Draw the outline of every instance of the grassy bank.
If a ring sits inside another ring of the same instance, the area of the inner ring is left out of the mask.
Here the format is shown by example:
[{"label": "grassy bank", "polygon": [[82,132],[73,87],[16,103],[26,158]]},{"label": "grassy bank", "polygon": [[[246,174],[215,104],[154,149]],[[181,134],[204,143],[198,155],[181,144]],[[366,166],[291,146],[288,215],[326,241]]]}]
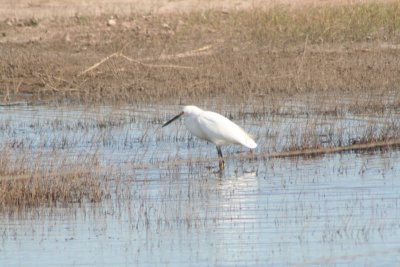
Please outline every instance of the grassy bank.
[{"label": "grassy bank", "polygon": [[82,17],[46,19],[35,21],[3,21],[0,26],[2,36],[0,47],[2,58],[0,62],[0,88],[3,101],[15,101],[19,99],[38,100],[74,101],[84,103],[147,102],[186,102],[205,98],[222,96],[230,99],[270,99],[276,97],[310,94],[336,98],[342,95],[365,95],[372,99],[377,95],[387,95],[396,90],[399,83],[399,69],[400,3],[387,3],[288,8],[284,5],[264,10],[226,12],[216,11],[194,12],[187,14],[113,16],[116,25],[110,25],[111,15],[99,17]]}]

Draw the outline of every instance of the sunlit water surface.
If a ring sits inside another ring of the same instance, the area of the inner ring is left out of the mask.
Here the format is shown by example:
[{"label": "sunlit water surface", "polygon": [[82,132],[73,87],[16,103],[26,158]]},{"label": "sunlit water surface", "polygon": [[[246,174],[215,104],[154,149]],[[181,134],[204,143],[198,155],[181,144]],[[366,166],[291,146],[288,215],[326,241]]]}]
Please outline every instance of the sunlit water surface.
[{"label": "sunlit water surface", "polygon": [[[56,208],[31,208],[18,213],[6,212],[0,214],[0,266],[261,266],[396,266],[400,261],[400,152],[396,150],[340,153],[308,158],[227,159],[225,172],[221,175],[216,173],[217,167],[215,146],[191,138],[180,121],[170,127],[160,128],[162,122],[178,111],[179,107],[82,107],[17,106],[0,108],[0,147],[16,159],[22,154],[32,158],[32,165],[40,165],[44,170],[50,161],[53,169],[57,164],[77,164],[81,155],[95,156],[102,167],[118,182],[119,194],[96,204],[78,204]],[[239,116],[232,106],[232,119],[256,136],[259,147],[255,150],[255,154],[270,150],[278,151],[293,143],[288,141],[295,131],[306,132],[311,120],[316,126],[319,141],[338,138],[334,133],[340,133],[343,141],[349,143],[356,139],[374,122],[378,128],[388,121],[398,123],[394,117],[379,120],[373,117],[292,116],[282,115]],[[233,146],[223,150],[226,155],[234,155],[247,149]],[[191,161],[191,159],[211,158],[207,161]]]}]

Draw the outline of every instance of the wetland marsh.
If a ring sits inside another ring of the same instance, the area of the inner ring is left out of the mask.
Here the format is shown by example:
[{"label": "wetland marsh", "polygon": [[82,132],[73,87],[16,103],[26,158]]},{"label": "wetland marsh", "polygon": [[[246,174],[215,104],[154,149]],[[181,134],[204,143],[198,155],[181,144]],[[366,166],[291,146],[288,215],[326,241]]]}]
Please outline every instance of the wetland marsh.
[{"label": "wetland marsh", "polygon": [[[0,23],[0,98],[0,266],[129,266],[395,266],[400,260],[400,102],[399,3],[390,1],[357,3],[346,5],[291,5],[287,3],[254,9],[260,3],[255,1],[253,9],[209,9],[176,13],[150,12],[114,13],[109,10],[101,14],[47,15],[49,6],[45,5],[39,18],[26,17],[26,10],[37,6],[22,6],[23,13],[0,10],[11,17]],[[178,112],[187,103],[220,113],[241,126],[255,138],[258,146],[252,153],[240,146],[223,147],[225,170],[218,173],[218,160],[214,145],[196,139],[186,130],[182,122],[176,122],[173,127],[161,128],[162,124]]]},{"label": "wetland marsh", "polygon": [[[392,149],[327,154],[314,157],[266,158],[255,159],[248,157],[243,149],[232,146],[227,149],[226,169],[222,177],[215,172],[218,167],[214,146],[193,139],[179,122],[173,129],[161,129],[161,122],[175,112],[175,106],[117,107],[103,106],[99,107],[71,106],[18,106],[1,108],[2,148],[7,154],[9,165],[21,172],[22,177],[2,182],[2,265],[21,266],[25,260],[45,266],[83,264],[100,266],[153,265],[215,265],[234,266],[242,264],[257,265],[268,263],[272,265],[349,265],[358,266],[382,264],[393,265],[399,258],[398,238],[399,234],[399,151]],[[302,146],[303,134],[312,135],[300,126],[316,123],[313,138],[324,144],[329,131],[352,129],[341,136],[351,138],[339,142],[345,143],[364,135],[375,118],[338,117],[291,115],[267,115],[249,118],[231,106],[226,106],[235,120],[257,136],[259,147],[254,154],[267,150],[282,151]],[[5,187],[5,183],[23,181],[34,185],[36,179],[48,179],[40,185],[62,180],[53,190],[59,198],[35,198],[32,187],[24,190],[24,195],[12,186]],[[399,123],[398,114],[393,114],[385,119],[390,123]],[[296,128],[298,144],[293,144],[292,128]],[[72,191],[74,196],[64,197],[64,190]]]}]

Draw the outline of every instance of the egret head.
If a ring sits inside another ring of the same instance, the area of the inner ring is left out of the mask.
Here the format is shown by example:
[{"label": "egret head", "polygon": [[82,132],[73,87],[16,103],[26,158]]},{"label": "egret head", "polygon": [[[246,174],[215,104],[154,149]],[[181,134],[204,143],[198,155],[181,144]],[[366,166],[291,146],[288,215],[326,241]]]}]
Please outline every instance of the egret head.
[{"label": "egret head", "polygon": [[191,116],[192,115],[197,115],[203,112],[203,110],[195,106],[191,105],[184,107],[182,112],[181,112],[177,115],[162,125],[162,127],[164,127],[168,125],[179,118],[183,115],[187,115]]},{"label": "egret head", "polygon": [[191,105],[187,106],[186,105],[183,109],[183,113],[190,116],[191,115],[198,115],[203,112],[203,110],[195,106]]}]

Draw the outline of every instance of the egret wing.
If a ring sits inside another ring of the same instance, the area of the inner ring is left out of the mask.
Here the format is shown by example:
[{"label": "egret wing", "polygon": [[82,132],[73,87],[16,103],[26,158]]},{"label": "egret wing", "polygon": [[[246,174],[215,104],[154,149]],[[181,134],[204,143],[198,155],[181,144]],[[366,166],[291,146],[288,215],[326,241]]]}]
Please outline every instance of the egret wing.
[{"label": "egret wing", "polygon": [[225,117],[217,113],[206,111],[201,114],[198,118],[198,122],[199,126],[206,136],[207,134],[207,139],[217,145],[236,144],[240,144],[249,148],[255,148],[257,145],[247,133],[240,127]]}]

